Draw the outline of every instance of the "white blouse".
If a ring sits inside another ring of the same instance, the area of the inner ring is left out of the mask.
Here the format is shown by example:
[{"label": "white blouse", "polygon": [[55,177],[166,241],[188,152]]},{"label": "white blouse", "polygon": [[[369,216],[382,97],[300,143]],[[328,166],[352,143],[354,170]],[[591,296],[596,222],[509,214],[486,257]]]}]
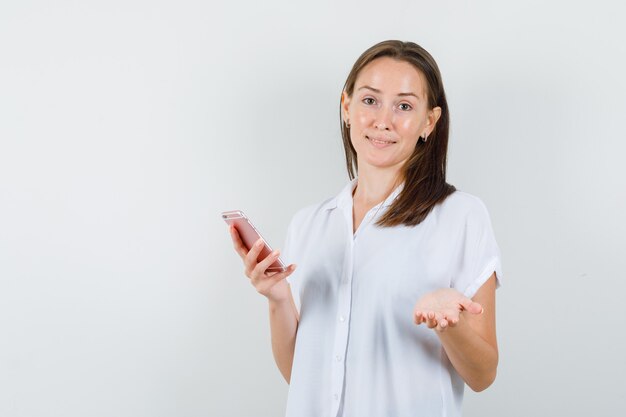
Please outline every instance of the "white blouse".
[{"label": "white blouse", "polygon": [[383,202],[369,210],[353,236],[352,192],[356,184],[356,178],[334,198],[299,211],[290,222],[282,259],[299,267],[288,279],[300,315],[287,404],[286,417],[369,417],[460,416],[464,383],[449,361],[435,331],[413,322],[413,307],[421,296],[438,288],[452,287],[471,298],[495,270],[498,284],[502,277],[500,251],[495,239],[487,209],[479,198],[461,191],[455,191],[431,211],[423,222],[416,226],[379,227],[374,224],[402,189],[402,184]]}]

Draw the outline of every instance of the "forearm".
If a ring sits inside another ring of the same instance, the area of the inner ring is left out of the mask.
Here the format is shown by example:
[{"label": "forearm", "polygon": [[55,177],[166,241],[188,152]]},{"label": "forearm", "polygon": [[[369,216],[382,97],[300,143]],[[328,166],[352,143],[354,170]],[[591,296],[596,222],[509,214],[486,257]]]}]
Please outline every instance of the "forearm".
[{"label": "forearm", "polygon": [[498,361],[498,354],[497,347],[489,343],[474,330],[466,319],[462,314],[457,325],[446,329],[442,332],[437,333],[448,357],[455,369],[471,389],[478,392],[487,388],[495,380]]},{"label": "forearm", "polygon": [[287,299],[282,301],[269,301],[269,308],[272,349],[275,361],[281,373],[289,384],[295,347],[296,334],[298,323],[297,312],[291,296]]}]

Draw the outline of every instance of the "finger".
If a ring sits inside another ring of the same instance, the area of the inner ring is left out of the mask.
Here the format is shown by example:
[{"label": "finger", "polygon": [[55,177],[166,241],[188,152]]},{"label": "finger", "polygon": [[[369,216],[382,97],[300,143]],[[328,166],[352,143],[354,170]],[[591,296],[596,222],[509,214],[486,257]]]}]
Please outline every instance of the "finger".
[{"label": "finger", "polygon": [[415,314],[415,323],[417,324],[421,324],[425,321],[424,316],[421,311],[416,311]]},{"label": "finger", "polygon": [[472,314],[480,314],[484,311],[482,305],[468,298],[463,298],[460,303],[464,310],[467,311]]},{"label": "finger", "polygon": [[243,260],[244,259],[248,252],[247,248],[246,248],[241,239],[238,232],[232,224],[229,228],[230,233],[234,248]]},{"label": "finger", "polygon": [[259,238],[253,245],[251,249],[248,252],[244,260],[244,265],[245,263],[247,271],[252,271],[256,267],[257,263],[258,256],[260,253],[264,245],[262,238]]},{"label": "finger", "polygon": [[431,311],[427,313],[426,318],[427,318],[426,323],[428,327],[428,328],[432,329],[436,327],[437,325],[437,321],[435,317],[435,313]]},{"label": "finger", "polygon": [[435,312],[434,323],[435,321],[435,330],[440,332],[444,330],[445,327],[444,324],[447,325],[447,322],[444,317],[442,313],[438,312]]},{"label": "finger", "polygon": [[425,321],[425,320],[421,311],[415,311],[414,314],[414,322],[418,325]]},{"label": "finger", "polygon": [[295,270],[296,268],[296,264],[292,264],[288,266],[286,271],[274,273],[273,275],[266,277],[266,278],[270,283],[271,281],[272,286],[277,283],[291,275]]},{"label": "finger", "polygon": [[294,272],[296,268],[296,264],[289,264],[284,271],[274,272],[262,274],[258,274],[254,273],[250,274],[257,280],[262,279],[266,280],[271,278],[279,281],[289,276]]},{"label": "finger", "polygon": [[293,273],[296,268],[296,264],[292,264],[288,266],[286,271],[274,273],[272,275],[260,276],[257,278],[251,280],[253,284],[257,289],[260,292],[266,291],[270,289],[275,285],[286,278]]},{"label": "finger", "polygon": [[456,318],[452,317],[446,317],[446,319],[448,327],[454,327],[459,323],[459,319],[457,316]]},{"label": "finger", "polygon": [[443,317],[446,321],[448,326],[452,327],[457,325],[459,321],[460,315],[458,310],[447,310],[443,312]]},{"label": "finger", "polygon": [[442,320],[436,325],[434,330],[438,333],[442,333],[448,328],[447,326],[448,324],[444,321],[446,320]]},{"label": "finger", "polygon": [[256,266],[251,273],[261,276],[265,275],[266,271],[278,258],[280,254],[279,250],[274,250],[260,262]]}]

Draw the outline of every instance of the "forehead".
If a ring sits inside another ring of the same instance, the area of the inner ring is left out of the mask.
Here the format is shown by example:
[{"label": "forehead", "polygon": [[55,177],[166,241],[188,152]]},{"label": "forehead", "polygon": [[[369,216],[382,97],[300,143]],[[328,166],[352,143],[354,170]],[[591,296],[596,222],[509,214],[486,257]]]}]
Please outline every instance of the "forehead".
[{"label": "forehead", "polygon": [[380,90],[385,93],[406,93],[410,92],[414,93],[420,97],[424,97],[424,93],[427,89],[426,80],[422,73],[411,64],[405,61],[398,60],[388,57],[382,57],[374,60],[367,64],[359,73],[355,82],[355,91],[364,86],[369,86]]}]

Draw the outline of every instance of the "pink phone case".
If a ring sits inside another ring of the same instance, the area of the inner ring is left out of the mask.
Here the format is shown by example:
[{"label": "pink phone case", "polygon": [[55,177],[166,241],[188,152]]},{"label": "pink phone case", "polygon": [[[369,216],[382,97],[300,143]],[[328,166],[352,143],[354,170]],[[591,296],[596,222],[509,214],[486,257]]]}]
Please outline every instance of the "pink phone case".
[{"label": "pink phone case", "polygon": [[[231,211],[222,212],[222,217],[227,224],[234,225],[242,241],[248,250],[252,247],[257,240],[262,237],[258,231],[242,211],[238,210]],[[266,272],[281,272],[287,269],[285,265],[279,257],[274,263],[267,268]],[[272,248],[263,237],[264,246],[257,259],[258,263],[265,258],[272,252]]]}]

